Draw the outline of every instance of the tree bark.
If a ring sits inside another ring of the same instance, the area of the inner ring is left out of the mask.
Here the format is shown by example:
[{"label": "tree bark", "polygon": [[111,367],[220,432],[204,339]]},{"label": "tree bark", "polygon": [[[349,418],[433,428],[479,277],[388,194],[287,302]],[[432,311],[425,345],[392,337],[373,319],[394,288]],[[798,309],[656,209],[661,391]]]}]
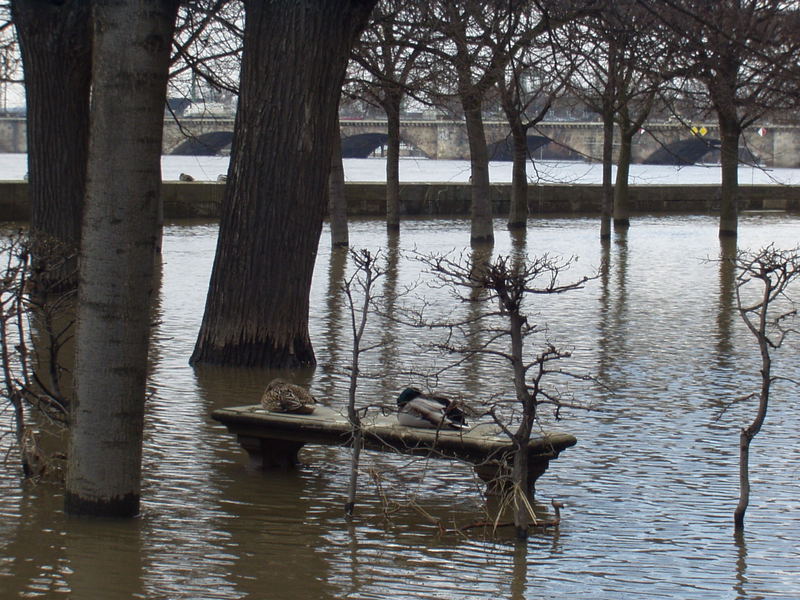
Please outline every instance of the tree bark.
[{"label": "tree bark", "polygon": [[387,97],[383,104],[387,117],[387,152],[386,175],[387,182],[386,191],[386,220],[387,230],[391,232],[400,231],[400,191],[399,168],[400,141],[400,96],[397,97]]},{"label": "tree bark", "polygon": [[309,291],[326,202],[326,189],[336,112],[345,69],[353,41],[365,22],[376,0],[298,0],[294,2],[267,2],[247,1],[239,106],[216,254],[203,321],[191,362],[281,368],[308,366],[316,363],[308,331]]},{"label": "tree bark", "polygon": [[471,102],[462,98],[464,104],[465,120],[470,151],[472,201],[471,206],[471,244],[494,243],[490,182],[488,162],[488,150],[482,116],[480,102]]},{"label": "tree bark", "polygon": [[740,127],[736,118],[720,112],[719,117],[719,123],[721,143],[721,187],[719,237],[735,237],[738,233],[738,149],[740,134]]},{"label": "tree bark", "polygon": [[337,114],[335,132],[332,139],[332,153],[328,189],[329,195],[328,208],[331,236],[332,247],[347,247],[349,243],[349,235],[344,171],[342,159],[340,130],[338,116]]},{"label": "tree bark", "polygon": [[529,534],[530,516],[527,506],[522,498],[530,498],[530,484],[528,476],[528,444],[518,439],[514,439],[515,448],[512,470],[512,476],[514,483],[518,488],[518,492],[519,496],[514,498],[514,518],[515,532],[517,539],[523,540],[527,538]]},{"label": "tree bark", "polygon": [[[89,96],[91,81],[91,40],[90,3],[82,0],[68,0],[64,2],[47,2],[40,0],[13,0],[11,7],[19,41],[25,76],[29,183],[28,190],[31,210],[30,229],[34,241],[56,241],[65,253],[77,252],[79,246],[86,175],[89,129]],[[74,272],[75,264],[73,260],[64,269]],[[47,260],[45,255],[39,256],[34,245],[35,259]],[[70,283],[75,284],[74,274]]]},{"label": "tree bark", "polygon": [[513,143],[513,153],[512,176],[510,208],[507,226],[511,229],[523,229],[527,226],[528,208],[528,193],[527,170],[528,151],[527,138],[527,130],[519,120],[518,114],[515,123],[509,118]]},{"label": "tree bark", "polygon": [[602,174],[602,188],[603,192],[601,206],[601,228],[600,235],[601,239],[609,239],[611,236],[611,225],[614,195],[612,179],[613,156],[614,114],[613,109],[609,108],[604,111],[602,116],[603,124]]},{"label": "tree bark", "polygon": [[134,3],[121,0],[98,0],[94,4],[93,98],[79,289],[75,378],[76,399],[72,408],[64,507],[69,513],[111,516],[134,516],[139,512],[142,436],[150,320],[161,179],[160,162],[169,56],[178,1],[144,0]]},{"label": "tree bark", "polygon": [[627,230],[630,226],[629,176],[632,151],[632,143],[633,133],[628,130],[622,130],[620,136],[620,144],[617,162],[617,167],[616,178],[613,193],[613,221],[615,230]]}]

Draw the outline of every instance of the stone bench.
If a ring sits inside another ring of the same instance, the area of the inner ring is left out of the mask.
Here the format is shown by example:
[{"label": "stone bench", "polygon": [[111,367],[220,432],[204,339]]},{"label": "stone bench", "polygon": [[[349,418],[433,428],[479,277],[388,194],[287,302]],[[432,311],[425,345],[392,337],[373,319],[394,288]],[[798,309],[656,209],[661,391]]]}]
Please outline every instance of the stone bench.
[{"label": "stone bench", "polygon": [[[311,415],[271,412],[258,405],[216,409],[211,417],[225,425],[247,452],[253,466],[263,469],[278,468],[291,470],[298,462],[298,451],[306,444],[348,446],[351,438],[351,427],[346,417],[330,407],[318,406]],[[379,414],[362,419],[364,447],[370,450],[401,453],[440,459],[455,459],[473,464],[478,475],[491,486],[499,482],[512,447],[511,440],[492,423],[479,424],[471,429],[458,431],[416,428],[399,425],[394,415],[385,416]],[[532,438],[529,444],[529,479],[531,486],[563,450],[576,444],[576,438],[570,434],[554,432]]]}]

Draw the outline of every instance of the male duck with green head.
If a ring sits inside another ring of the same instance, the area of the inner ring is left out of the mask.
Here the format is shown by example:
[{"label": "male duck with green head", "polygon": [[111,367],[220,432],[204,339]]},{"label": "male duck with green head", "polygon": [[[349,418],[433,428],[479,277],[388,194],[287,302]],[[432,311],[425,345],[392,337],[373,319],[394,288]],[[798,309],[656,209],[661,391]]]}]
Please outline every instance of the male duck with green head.
[{"label": "male duck with green head", "polygon": [[401,392],[397,399],[398,411],[398,422],[402,425],[411,427],[445,429],[467,429],[468,425],[463,411],[452,401],[444,397],[427,395],[417,388],[409,387]]}]

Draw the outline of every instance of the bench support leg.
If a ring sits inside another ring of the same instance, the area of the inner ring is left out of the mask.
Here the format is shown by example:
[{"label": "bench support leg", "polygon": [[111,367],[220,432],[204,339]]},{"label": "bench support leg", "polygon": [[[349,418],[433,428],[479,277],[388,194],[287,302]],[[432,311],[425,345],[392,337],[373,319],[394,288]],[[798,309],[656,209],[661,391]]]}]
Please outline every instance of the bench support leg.
[{"label": "bench support leg", "polygon": [[300,442],[258,438],[239,434],[238,439],[240,444],[248,453],[252,467],[263,470],[279,469],[284,470],[293,470],[299,462],[297,453],[304,444]]},{"label": "bench support leg", "polygon": [[[513,489],[512,470],[512,466],[506,462],[500,461],[488,461],[490,462],[475,465],[474,469],[479,478],[487,484],[487,494],[492,495],[504,495],[510,493]],[[529,488],[527,491],[530,499],[533,499],[535,492],[535,484],[537,480],[547,469],[549,465],[549,459],[536,460],[531,457],[528,468],[528,478]]]}]

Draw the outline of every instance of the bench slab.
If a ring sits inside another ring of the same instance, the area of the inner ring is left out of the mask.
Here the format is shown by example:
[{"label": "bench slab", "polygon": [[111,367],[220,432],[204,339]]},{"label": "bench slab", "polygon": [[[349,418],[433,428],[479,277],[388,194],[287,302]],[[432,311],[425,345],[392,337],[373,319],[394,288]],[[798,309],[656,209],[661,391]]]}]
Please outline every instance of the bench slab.
[{"label": "bench slab", "polygon": [[[319,405],[311,415],[271,412],[257,405],[215,409],[211,417],[225,425],[230,432],[236,434],[239,442],[248,453],[254,466],[261,468],[290,468],[298,463],[297,453],[304,444],[348,446],[351,438],[351,427],[346,416],[329,407]],[[487,481],[496,479],[499,467],[513,450],[510,439],[493,423],[479,424],[468,430],[440,430],[409,427],[398,424],[395,415],[375,414],[362,419],[364,447],[371,450],[394,452],[444,459],[456,459],[472,463],[480,477]],[[553,432],[531,438],[529,445],[529,477],[531,484],[546,470],[550,460],[557,458],[561,451],[576,444],[576,437],[565,433]]]}]

